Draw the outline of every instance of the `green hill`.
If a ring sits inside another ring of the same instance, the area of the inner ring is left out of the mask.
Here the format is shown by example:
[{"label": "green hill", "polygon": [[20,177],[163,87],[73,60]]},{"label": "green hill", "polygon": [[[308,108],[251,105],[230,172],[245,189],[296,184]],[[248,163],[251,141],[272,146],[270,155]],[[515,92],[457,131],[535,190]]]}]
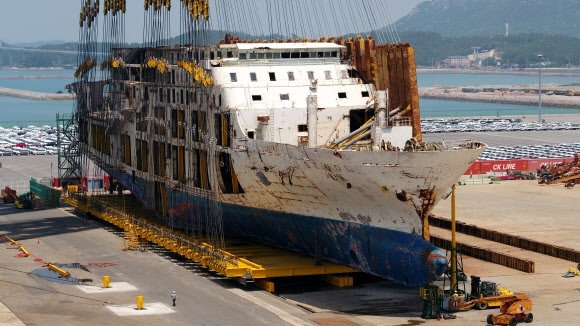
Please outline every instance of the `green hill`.
[{"label": "green hill", "polygon": [[432,0],[422,2],[410,13],[396,22],[396,27],[399,32],[414,31],[426,31],[438,33],[446,37],[475,36],[486,37],[505,36],[506,29],[505,24],[509,22],[509,35],[516,34],[531,34],[535,33],[553,35],[563,35],[580,38],[580,23],[578,19],[580,15],[580,0]]}]

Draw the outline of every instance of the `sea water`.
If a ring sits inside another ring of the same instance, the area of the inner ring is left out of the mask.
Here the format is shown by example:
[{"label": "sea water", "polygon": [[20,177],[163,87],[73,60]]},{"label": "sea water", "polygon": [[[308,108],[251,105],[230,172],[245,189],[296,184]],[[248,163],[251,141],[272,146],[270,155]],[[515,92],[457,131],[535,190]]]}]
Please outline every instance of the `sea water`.
[{"label": "sea water", "polygon": [[[73,100],[63,101],[37,101],[12,97],[0,96],[0,126],[4,127],[36,125],[47,125],[56,126],[56,113],[70,115],[74,109]],[[503,104],[420,99],[421,118],[451,117],[510,116],[531,116],[537,114],[537,107],[532,106]],[[67,92],[65,86],[74,82],[74,70],[0,70],[0,87],[12,88],[39,92],[54,93],[58,91]],[[533,85],[538,83],[538,76],[529,75],[483,74],[460,74],[418,73],[418,87],[428,87],[437,85],[448,87],[494,85]],[[580,76],[555,76],[547,75],[542,77],[542,84],[565,84],[580,83]],[[579,110],[546,107],[541,109],[544,114],[556,114],[579,113]]]}]

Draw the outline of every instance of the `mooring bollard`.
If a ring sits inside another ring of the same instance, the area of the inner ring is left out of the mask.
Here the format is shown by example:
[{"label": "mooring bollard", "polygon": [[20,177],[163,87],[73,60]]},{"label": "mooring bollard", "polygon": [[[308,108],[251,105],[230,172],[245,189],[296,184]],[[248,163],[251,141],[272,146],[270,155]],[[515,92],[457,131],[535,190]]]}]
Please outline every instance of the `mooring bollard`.
[{"label": "mooring bollard", "polygon": [[144,301],[143,296],[137,296],[137,300],[136,298],[137,304],[137,309],[140,310],[144,309]]},{"label": "mooring bollard", "polygon": [[110,286],[110,277],[108,276],[103,276],[103,288],[109,288]]}]

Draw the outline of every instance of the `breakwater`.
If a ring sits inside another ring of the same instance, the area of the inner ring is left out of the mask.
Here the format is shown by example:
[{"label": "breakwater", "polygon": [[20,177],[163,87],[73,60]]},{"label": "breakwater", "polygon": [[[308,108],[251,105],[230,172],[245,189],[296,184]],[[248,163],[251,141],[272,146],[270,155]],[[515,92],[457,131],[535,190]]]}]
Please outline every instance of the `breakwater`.
[{"label": "breakwater", "polygon": [[[456,101],[479,102],[487,103],[510,104],[534,106],[538,106],[539,102],[538,94],[533,94],[522,92],[518,93],[508,92],[484,92],[470,93],[462,92],[461,88],[448,88],[422,87],[419,90],[419,97],[425,99],[448,100]],[[580,108],[580,96],[552,95],[548,95],[542,94],[542,106],[548,107],[571,108]]]},{"label": "breakwater", "polygon": [[75,98],[75,94],[61,93],[62,94],[54,93],[44,93],[25,90],[6,88],[0,87],[0,96],[8,96],[21,98],[26,99],[42,101],[52,101],[71,100]]}]

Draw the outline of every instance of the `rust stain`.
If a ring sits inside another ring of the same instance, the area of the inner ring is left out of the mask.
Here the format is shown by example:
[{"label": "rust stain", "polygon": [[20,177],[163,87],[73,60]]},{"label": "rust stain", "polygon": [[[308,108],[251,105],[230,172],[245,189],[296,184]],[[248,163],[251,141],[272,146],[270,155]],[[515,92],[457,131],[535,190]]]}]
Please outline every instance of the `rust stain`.
[{"label": "rust stain", "polygon": [[419,206],[416,205],[415,208],[418,215],[423,222],[427,218],[429,213],[432,209],[434,204],[435,198],[434,187],[430,188],[424,189],[419,189],[419,197],[421,200],[421,205]]},{"label": "rust stain", "polygon": [[297,239],[296,238],[292,233],[288,232],[288,234],[287,234],[290,239],[293,243],[297,243]]},{"label": "rust stain", "polygon": [[361,223],[369,225],[372,221],[371,217],[367,215],[368,216],[364,216],[360,214],[358,214],[357,216],[357,220]]},{"label": "rust stain", "polygon": [[339,212],[338,214],[341,219],[348,222],[349,221],[355,221],[358,219],[349,212]]}]

